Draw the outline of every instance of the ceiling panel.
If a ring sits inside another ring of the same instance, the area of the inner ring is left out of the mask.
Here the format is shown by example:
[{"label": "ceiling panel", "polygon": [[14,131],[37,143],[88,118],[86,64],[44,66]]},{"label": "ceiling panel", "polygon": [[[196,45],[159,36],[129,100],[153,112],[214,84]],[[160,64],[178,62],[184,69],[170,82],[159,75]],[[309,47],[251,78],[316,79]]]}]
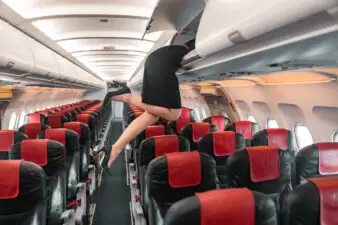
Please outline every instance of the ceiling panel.
[{"label": "ceiling panel", "polygon": [[53,16],[70,15],[121,15],[144,17],[150,18],[157,4],[158,0],[88,0],[20,0],[2,0],[6,4],[23,17],[26,18],[33,18]]},{"label": "ceiling panel", "polygon": [[78,60],[82,62],[90,63],[97,62],[121,62],[125,61],[132,62],[141,62],[144,58],[143,56],[123,55],[87,55],[89,56],[84,56],[78,57]]},{"label": "ceiling panel", "polygon": [[118,50],[132,50],[144,52],[149,52],[152,47],[153,47],[154,43],[149,41],[145,41],[134,39],[98,39],[92,38],[94,39],[81,39],[67,40],[58,42],[59,45],[67,51],[70,52],[84,51],[93,50],[102,50],[106,47],[112,48]]},{"label": "ceiling panel", "polygon": [[111,55],[115,55],[132,56],[141,56],[145,57],[147,54],[147,52],[133,51],[124,50],[124,51],[117,50],[113,51],[99,50],[93,50],[91,51],[84,51],[73,53],[71,54],[75,57],[94,56],[92,55],[98,56]]},{"label": "ceiling panel", "polygon": [[122,61],[117,62],[111,61],[107,61],[102,62],[98,62],[88,63],[88,66],[136,66],[139,64],[136,62],[124,61],[120,62]]},{"label": "ceiling panel", "polygon": [[[69,39],[81,37],[117,37],[136,38],[141,39],[147,26],[149,19],[132,18],[134,17],[126,18],[112,18],[104,19],[101,17],[76,17],[74,18],[63,18],[49,19],[34,21],[33,24],[35,26],[43,32],[53,40]],[[153,34],[148,37],[156,41],[157,34]]]}]

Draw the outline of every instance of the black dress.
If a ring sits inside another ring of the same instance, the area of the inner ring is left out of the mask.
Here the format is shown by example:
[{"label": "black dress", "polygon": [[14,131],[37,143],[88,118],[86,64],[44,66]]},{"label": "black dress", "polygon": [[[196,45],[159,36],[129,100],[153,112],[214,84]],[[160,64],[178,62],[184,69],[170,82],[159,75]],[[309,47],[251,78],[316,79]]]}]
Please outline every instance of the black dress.
[{"label": "black dress", "polygon": [[178,80],[175,74],[177,69],[181,67],[181,63],[183,56],[188,53],[188,49],[183,46],[177,45],[173,45],[167,46],[158,49],[149,55],[145,62],[144,69],[143,85],[142,96],[142,102],[149,105],[164,107],[170,109],[181,109],[181,100]]}]

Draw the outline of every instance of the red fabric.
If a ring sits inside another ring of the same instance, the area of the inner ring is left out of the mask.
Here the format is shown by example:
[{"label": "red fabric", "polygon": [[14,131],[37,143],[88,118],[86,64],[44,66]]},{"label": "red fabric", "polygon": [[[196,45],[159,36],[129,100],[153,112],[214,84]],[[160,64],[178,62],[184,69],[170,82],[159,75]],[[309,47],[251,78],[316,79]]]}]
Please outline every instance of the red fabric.
[{"label": "red fabric", "polygon": [[165,130],[164,126],[160,125],[157,125],[153,126],[148,126],[146,129],[146,138],[152,137],[154,136],[165,135]]},{"label": "red fabric", "polygon": [[193,140],[195,143],[199,141],[200,138],[209,133],[210,133],[210,124],[208,123],[193,123],[191,124],[192,128],[192,136]]},{"label": "red fabric", "polygon": [[255,202],[254,197],[251,191],[245,188],[240,188],[236,189],[222,189],[209,191],[195,194],[199,200],[200,204],[200,216],[201,220],[200,225],[255,225]]},{"label": "red fabric", "polygon": [[179,133],[180,133],[183,128],[187,126],[191,123],[191,121],[187,119],[178,119],[176,122],[176,132]]},{"label": "red fabric", "polygon": [[47,129],[45,132],[45,139],[49,139],[57,141],[61,143],[65,146],[66,144],[66,128],[60,128],[56,129]]},{"label": "red fabric", "polygon": [[178,188],[196,186],[201,183],[201,163],[200,156],[198,152],[178,152],[174,153],[166,154],[168,166],[168,175],[169,185],[173,188]]},{"label": "red fabric", "polygon": [[47,139],[36,139],[34,140],[23,140],[20,147],[21,153],[21,158],[24,160],[33,162],[43,167],[47,165],[48,161],[47,145],[48,141]]},{"label": "red fabric", "polygon": [[310,179],[317,187],[319,193],[320,199],[320,224],[323,225],[337,225],[338,223],[338,219],[337,215],[338,209],[337,199],[338,191],[338,178],[336,177],[319,177],[321,178],[316,178]]},{"label": "red fabric", "polygon": [[0,152],[8,152],[10,148],[15,142],[15,132],[17,131],[11,130],[0,130]]},{"label": "red fabric", "polygon": [[235,132],[231,131],[220,131],[218,132],[214,132],[212,133],[213,139],[213,147],[214,155],[217,156],[229,156],[233,154],[236,150],[236,136]]},{"label": "red fabric", "polygon": [[329,175],[338,174],[338,163],[337,165],[338,159],[338,143],[330,142],[326,142],[328,143],[319,143],[315,144],[318,149],[319,153],[319,164],[318,168],[319,174],[324,175]]},{"label": "red fabric", "polygon": [[260,182],[277,179],[280,175],[280,165],[279,154],[278,149],[270,146],[259,146],[255,147],[250,147],[246,148],[246,149],[248,153],[250,165],[250,176],[252,181],[255,182]]},{"label": "red fabric", "polygon": [[155,147],[155,153],[156,157],[158,157],[169,153],[178,152],[179,150],[179,143],[178,136],[174,135],[162,135],[164,136],[160,136],[154,137]]},{"label": "red fabric", "polygon": [[68,122],[64,123],[64,128],[65,128],[75,131],[80,137],[82,133],[81,130],[81,122]]},{"label": "red fabric", "polygon": [[282,150],[288,150],[289,146],[289,143],[288,130],[281,128],[269,128],[271,129],[266,129],[268,136],[268,145],[274,147],[278,148]]},{"label": "red fabric", "polygon": [[181,110],[181,114],[180,119],[186,119],[191,120],[191,115],[190,117],[191,110],[192,109],[188,108],[183,107]]},{"label": "red fabric", "polygon": [[244,139],[251,139],[252,137],[252,122],[248,121],[237,121],[239,122],[235,122],[236,129],[236,133],[238,133],[243,135]]},{"label": "red fabric", "polygon": [[225,127],[225,120],[224,116],[212,116],[211,119],[211,123],[216,126],[218,131],[223,131]]},{"label": "red fabric", "polygon": [[89,119],[91,115],[89,114],[80,114],[76,116],[76,121],[79,122],[84,123],[88,125],[89,125]]},{"label": "red fabric", "polygon": [[36,139],[37,135],[41,132],[41,124],[39,123],[32,123],[24,125],[24,132],[28,137],[30,139]]},{"label": "red fabric", "polygon": [[16,198],[19,194],[20,188],[20,167],[22,160],[0,160],[0,199],[12,199]]},{"label": "red fabric", "polygon": [[40,123],[41,122],[40,119],[40,113],[33,113],[28,115],[29,119],[29,122],[32,123]]},{"label": "red fabric", "polygon": [[53,128],[60,127],[62,124],[62,115],[50,115],[52,116],[48,116],[48,125],[52,127]]}]

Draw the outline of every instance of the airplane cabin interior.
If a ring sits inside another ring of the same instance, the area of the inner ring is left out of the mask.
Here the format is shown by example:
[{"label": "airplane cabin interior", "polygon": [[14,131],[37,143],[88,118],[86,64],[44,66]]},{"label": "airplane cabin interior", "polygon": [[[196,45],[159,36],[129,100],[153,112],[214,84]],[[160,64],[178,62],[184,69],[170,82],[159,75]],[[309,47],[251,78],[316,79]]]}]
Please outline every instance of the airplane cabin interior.
[{"label": "airplane cabin interior", "polygon": [[[0,0],[0,225],[258,225],[338,225],[338,9],[338,0],[94,0]],[[183,57],[179,68],[174,75],[178,79],[182,106],[180,118],[170,121],[162,117],[131,140],[109,168],[107,166],[112,146],[126,129],[148,110],[132,104],[111,100],[103,104],[107,93],[128,86],[135,95],[142,95],[147,56],[162,48],[184,44],[194,41],[194,48]]]}]

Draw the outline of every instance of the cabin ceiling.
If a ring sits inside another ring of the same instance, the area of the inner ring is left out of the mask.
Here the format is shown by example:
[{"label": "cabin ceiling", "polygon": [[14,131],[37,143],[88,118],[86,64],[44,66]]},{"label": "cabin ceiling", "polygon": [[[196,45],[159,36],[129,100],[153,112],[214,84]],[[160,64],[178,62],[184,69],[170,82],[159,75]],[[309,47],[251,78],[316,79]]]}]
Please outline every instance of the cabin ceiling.
[{"label": "cabin ceiling", "polygon": [[[189,0],[106,0],[20,0],[1,0],[0,5],[0,15],[10,23],[77,64],[85,68],[106,81],[117,80],[124,81],[129,79],[163,34],[168,30],[173,31],[190,22],[202,8],[204,3],[196,5],[199,9],[182,8],[177,14],[177,8],[183,5],[190,5],[195,1]],[[155,19],[155,28],[149,30],[149,25]],[[183,14],[179,19],[172,17],[174,11],[176,15]],[[198,0],[199,3],[204,0]]]}]

